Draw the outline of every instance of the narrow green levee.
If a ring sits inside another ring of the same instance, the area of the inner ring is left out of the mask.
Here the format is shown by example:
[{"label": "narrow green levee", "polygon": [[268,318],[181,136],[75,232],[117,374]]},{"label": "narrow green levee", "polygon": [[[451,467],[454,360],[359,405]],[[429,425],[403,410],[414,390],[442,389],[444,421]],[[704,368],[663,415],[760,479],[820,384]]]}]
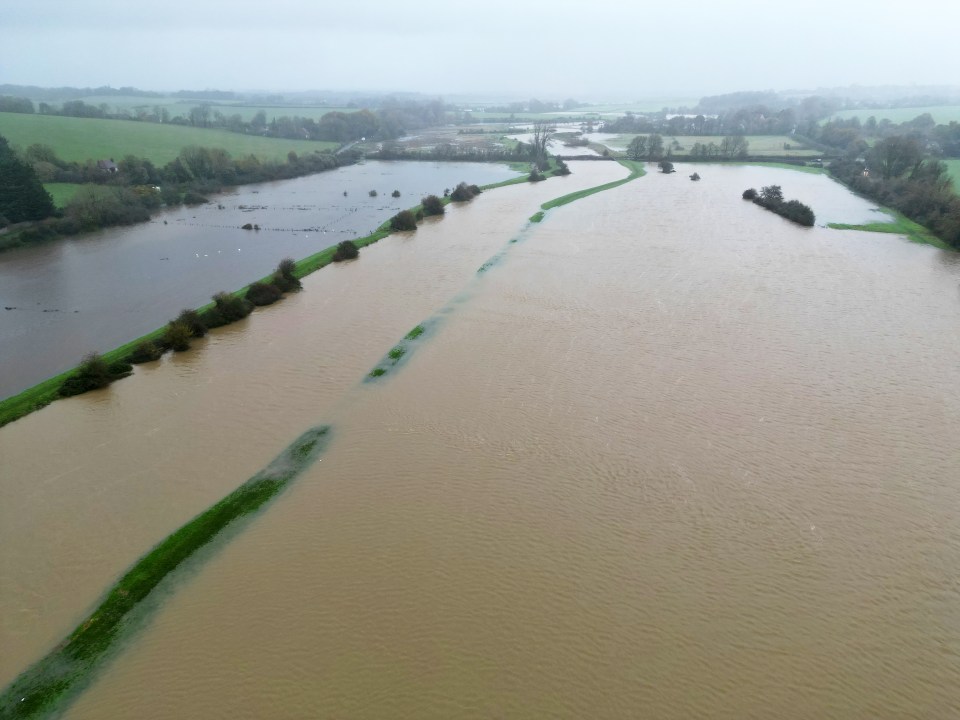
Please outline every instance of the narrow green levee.
[{"label": "narrow green levee", "polygon": [[302,434],[266,467],[220,501],[169,536],[138,561],[108,592],[94,612],[50,653],[20,675],[0,696],[0,718],[39,718],[52,713],[82,691],[119,641],[132,634],[142,620],[143,603],[171,573],[183,567],[232,523],[255,512],[279,493],[316,460],[326,447],[331,431],[330,426],[318,426]]}]

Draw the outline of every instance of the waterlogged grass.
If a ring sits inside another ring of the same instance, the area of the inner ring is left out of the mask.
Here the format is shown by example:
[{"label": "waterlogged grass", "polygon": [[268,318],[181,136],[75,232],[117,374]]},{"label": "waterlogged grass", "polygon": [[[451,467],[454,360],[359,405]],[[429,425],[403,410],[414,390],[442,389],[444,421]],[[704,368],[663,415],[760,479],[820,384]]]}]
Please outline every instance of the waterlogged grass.
[{"label": "waterlogged grass", "polygon": [[529,221],[533,223],[539,223],[544,219],[545,215],[544,211],[539,211],[529,218]]},{"label": "waterlogged grass", "polygon": [[388,353],[388,357],[393,360],[398,361],[406,353],[406,349],[402,346],[397,346]]},{"label": "waterlogged grass", "polygon": [[304,433],[267,466],[234,491],[169,536],[138,561],[108,592],[94,612],[51,652],[24,672],[0,694],[0,718],[37,718],[49,714],[82,690],[116,644],[135,630],[134,612],[168,576],[186,563],[230,524],[253,513],[274,497],[311,464],[325,448],[330,432],[330,426],[319,426]]},{"label": "waterlogged grass", "polygon": [[405,339],[410,340],[414,340],[420,337],[425,331],[424,325],[418,325],[409,332],[405,337]]},{"label": "waterlogged grass", "polygon": [[568,194],[542,204],[540,207],[544,211],[567,204],[591,195],[600,192],[614,188],[624,184],[644,175],[645,171],[643,163],[624,159],[617,159],[618,162],[630,170],[629,175],[623,179]]},{"label": "waterlogged grass", "polygon": [[[766,167],[785,169],[812,174],[828,174],[825,168],[803,165],[797,165],[789,163],[769,162],[728,162],[721,164],[728,165],[744,165]],[[702,161],[708,163],[711,161]]]},{"label": "waterlogged grass", "polygon": [[895,219],[891,222],[877,222],[857,225],[853,224],[829,223],[828,228],[842,230],[854,230],[902,235],[907,237],[911,242],[931,245],[944,250],[954,250],[924,227],[895,211],[884,208],[883,212],[887,213]]}]

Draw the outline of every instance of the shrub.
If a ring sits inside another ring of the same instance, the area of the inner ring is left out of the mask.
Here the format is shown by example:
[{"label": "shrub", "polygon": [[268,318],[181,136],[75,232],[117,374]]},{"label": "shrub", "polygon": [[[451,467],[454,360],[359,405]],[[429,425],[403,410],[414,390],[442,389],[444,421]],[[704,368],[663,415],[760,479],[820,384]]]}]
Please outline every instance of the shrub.
[{"label": "shrub", "polygon": [[417,223],[415,215],[409,210],[404,210],[390,218],[390,226],[393,231],[411,231],[416,229]]},{"label": "shrub", "polygon": [[391,194],[392,197],[394,198],[398,198],[402,195],[401,194],[399,190],[394,190]]},{"label": "shrub", "polygon": [[132,370],[132,366],[126,363],[120,362],[109,364],[98,353],[91,353],[85,357],[75,374],[67,378],[59,388],[59,394],[63,397],[77,395],[92,390],[104,387],[115,380],[127,376]]},{"label": "shrub", "polygon": [[[239,320],[249,315],[252,310],[253,306],[250,302],[226,292],[219,292],[212,297],[218,312],[222,318],[226,323],[231,323]],[[209,323],[204,319],[205,324],[209,327],[215,327]]]},{"label": "shrub", "polygon": [[203,337],[206,333],[208,329],[195,309],[183,309],[174,322],[185,324],[190,330],[192,337]]},{"label": "shrub", "polygon": [[242,226],[241,225],[241,229],[248,230],[253,230],[253,227],[252,223],[247,223]]},{"label": "shrub", "polygon": [[545,176],[536,169],[531,171],[528,177],[528,182],[538,182],[544,180]]},{"label": "shrub", "polygon": [[359,250],[353,241],[346,240],[339,243],[332,259],[335,262],[340,262],[346,260],[356,259],[359,254]]},{"label": "shrub", "polygon": [[282,292],[292,292],[302,288],[300,280],[295,276],[296,262],[291,258],[285,258],[279,263],[277,268],[271,278],[270,284],[274,285]]},{"label": "shrub", "polygon": [[186,324],[176,321],[171,321],[166,328],[163,339],[164,344],[177,352],[185,351],[189,349],[192,336],[191,330]]},{"label": "shrub", "polygon": [[445,211],[445,208],[442,200],[435,195],[429,195],[421,199],[422,211],[425,216],[443,215]]},{"label": "shrub", "polygon": [[259,282],[255,282],[250,285],[246,293],[245,298],[257,306],[264,306],[274,303],[282,298],[282,292],[276,285]]},{"label": "shrub", "polygon": [[669,174],[675,172],[674,165],[671,161],[666,160],[662,160],[657,164],[663,174]]},{"label": "shrub", "polygon": [[196,205],[208,203],[209,201],[206,197],[190,189],[185,195],[183,199],[183,202],[188,205]]},{"label": "shrub", "polygon": [[450,196],[452,200],[459,202],[470,200],[481,192],[478,186],[474,185],[468,185],[464,182],[460,182],[456,187]]},{"label": "shrub", "polygon": [[753,201],[757,199],[758,195],[757,191],[753,188],[749,188],[743,192],[742,197],[743,199]]},{"label": "shrub", "polygon": [[158,360],[162,355],[162,351],[153,341],[142,341],[136,346],[126,358],[128,362],[138,364]]},{"label": "shrub", "polygon": [[378,194],[376,190],[374,189],[372,190],[370,190],[369,193],[368,193],[370,197],[377,197]]}]

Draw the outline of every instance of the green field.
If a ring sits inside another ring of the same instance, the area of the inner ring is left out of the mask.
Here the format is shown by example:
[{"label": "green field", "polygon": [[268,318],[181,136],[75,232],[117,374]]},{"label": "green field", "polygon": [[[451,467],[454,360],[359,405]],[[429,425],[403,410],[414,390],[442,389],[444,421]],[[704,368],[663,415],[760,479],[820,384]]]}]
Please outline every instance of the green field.
[{"label": "green field", "polygon": [[[82,184],[70,183],[44,183],[44,187],[52,197],[55,206],[59,208],[63,208],[81,187],[86,187]],[[88,185],[92,187],[100,187],[95,185]]]},{"label": "green field", "polygon": [[[787,136],[761,136],[746,136],[749,146],[749,155],[754,156],[799,157],[818,157],[822,154],[819,151],[802,147],[796,140]],[[695,143],[708,144],[712,142],[718,145],[722,142],[723,138],[719,136],[675,136],[663,135],[664,147],[670,147],[675,139],[680,145],[681,149],[673,148],[673,156],[682,156],[688,154]],[[606,144],[613,150],[624,151],[636,135],[630,134],[613,136]],[[784,145],[790,145],[790,150],[785,149]]]},{"label": "green field", "polygon": [[944,161],[948,168],[950,174],[953,180],[954,187],[957,192],[960,192],[960,158],[951,158]]},{"label": "green field", "polygon": [[937,106],[930,106],[903,108],[872,109],[868,108],[842,111],[835,114],[834,117],[847,119],[858,116],[863,123],[871,116],[875,117],[877,121],[887,119],[894,123],[902,123],[913,119],[922,114],[929,113],[937,124],[946,124],[952,121],[960,121],[960,105],[941,105]]},{"label": "green field", "polygon": [[220,147],[235,157],[254,155],[263,160],[285,160],[291,150],[299,154],[338,147],[337,143],[269,138],[191,127],[140,122],[8,113],[0,113],[0,133],[14,146],[26,147],[35,143],[50,145],[63,160],[83,162],[88,159],[120,158],[128,154],[149,159],[156,165],[163,165],[177,157],[182,148],[188,146]]}]

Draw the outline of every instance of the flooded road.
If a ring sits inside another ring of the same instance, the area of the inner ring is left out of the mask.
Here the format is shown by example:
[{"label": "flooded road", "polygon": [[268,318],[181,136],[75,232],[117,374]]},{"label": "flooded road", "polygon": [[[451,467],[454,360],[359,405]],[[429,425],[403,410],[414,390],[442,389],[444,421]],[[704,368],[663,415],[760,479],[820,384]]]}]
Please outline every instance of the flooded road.
[{"label": "flooded road", "polygon": [[[292,180],[243,186],[211,198],[211,204],[158,212],[150,223],[106,230],[0,255],[0,307],[11,308],[0,313],[0,397],[7,397],[76,365],[86,353],[109,350],[164,325],[184,308],[200,307],[220,290],[234,290],[270,273],[283,257],[303,258],[338,242],[368,234],[400,209],[415,206],[425,194],[441,194],[461,181],[482,185],[506,180],[517,175],[504,165],[476,163],[434,163],[370,161]],[[243,231],[242,224],[260,225],[259,231]]]},{"label": "flooded road", "polygon": [[[822,177],[766,168],[692,166],[705,180],[654,174],[553,210],[542,223],[517,233],[542,200],[624,176],[614,163],[572,163],[569,179],[496,190],[406,238],[392,238],[362,252],[359,262],[312,275],[307,290],[177,358],[99,394],[56,404],[0,431],[0,452],[17,480],[3,489],[4,632],[21,661],[55,643],[125,565],[181,522],[246,478],[309,425],[329,421],[336,432],[328,453],[233,540],[181,581],[142,630],[65,717],[350,717],[954,718],[960,713],[960,455],[955,440],[960,423],[960,261],[953,255],[887,235],[800,228],[739,198],[745,187],[773,184],[814,207],[820,223],[869,217],[871,206]],[[438,324],[400,370],[376,383],[356,383],[411,326],[433,316]],[[505,246],[503,259],[478,277],[474,269]],[[36,613],[28,632],[10,620]]]}]

